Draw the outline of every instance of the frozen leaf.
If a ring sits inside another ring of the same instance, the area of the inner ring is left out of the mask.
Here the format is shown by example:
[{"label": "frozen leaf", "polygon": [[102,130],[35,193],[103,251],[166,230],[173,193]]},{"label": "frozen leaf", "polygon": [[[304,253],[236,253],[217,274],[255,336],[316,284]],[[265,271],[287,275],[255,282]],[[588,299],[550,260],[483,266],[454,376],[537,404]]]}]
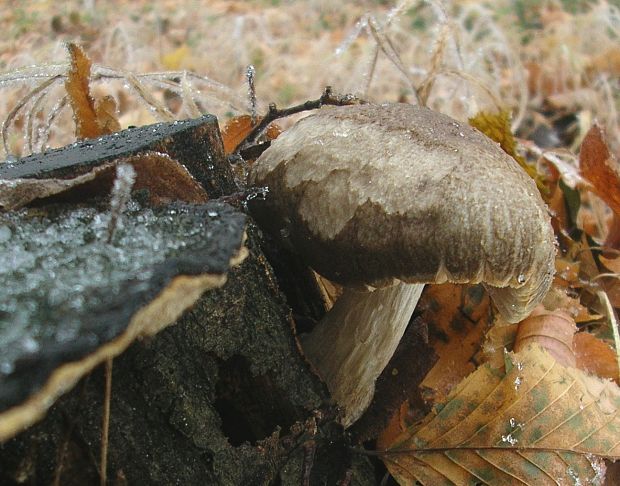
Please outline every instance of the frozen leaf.
[{"label": "frozen leaf", "polygon": [[71,58],[71,65],[65,82],[65,86],[74,115],[74,119],[76,126],[76,137],[80,139],[87,138],[95,138],[102,134],[101,128],[98,123],[94,104],[94,100],[91,96],[89,87],[91,62],[81,47],[70,42],[67,47]]},{"label": "frozen leaf", "polygon": [[513,349],[517,353],[532,344],[539,344],[561,364],[565,366],[575,366],[576,360],[573,348],[573,337],[577,329],[574,320],[563,310],[548,311],[540,304],[528,317],[519,323]]},{"label": "frozen leaf", "polygon": [[497,486],[519,484],[543,485],[572,484],[592,484],[600,470],[600,461],[597,457],[620,458],[620,452],[618,408],[620,404],[620,389],[613,383],[590,377],[579,370],[561,365],[539,346],[534,345],[518,353],[506,355],[505,367],[497,369],[485,364],[460,383],[443,404],[437,406],[419,425],[411,426],[392,443],[383,454],[383,459],[392,475],[403,485],[423,484],[431,486],[485,484]]},{"label": "frozen leaf", "polygon": [[92,181],[96,176],[96,169],[91,172],[68,180],[64,179],[24,179],[20,178],[8,180],[0,179],[0,210],[13,210],[24,206],[35,200],[45,198],[65,192],[76,186]]},{"label": "frozen leaf", "polygon": [[580,332],[575,335],[573,340],[574,350],[576,357],[576,365],[578,368],[602,378],[612,379],[618,382],[619,378],[618,367],[618,363],[615,352],[606,342],[587,332]]},{"label": "frozen leaf", "polygon": [[534,167],[527,164],[524,158],[517,153],[516,143],[511,130],[509,112],[504,110],[497,113],[480,112],[474,117],[469,119],[469,124],[476,128],[494,141],[499,143],[502,149],[509,155],[535,180],[538,187],[541,192],[547,192],[540,176]]},{"label": "frozen leaf", "polygon": [[496,315],[492,326],[485,335],[483,343],[479,352],[476,356],[476,362],[489,363],[498,368],[503,362],[505,351],[511,351],[513,347],[518,327],[518,323],[509,323],[502,319],[501,315]]},{"label": "frozen leaf", "polygon": [[109,95],[96,100],[95,105],[95,113],[97,118],[97,122],[101,130],[102,134],[107,134],[117,132],[121,130],[120,124],[117,118],[117,108],[115,98]]},{"label": "frozen leaf", "polygon": [[620,215],[620,169],[617,161],[609,149],[605,141],[603,131],[599,125],[594,124],[585,137],[581,146],[579,159],[580,167],[583,177],[591,183],[597,195],[603,199],[615,213]]},{"label": "frozen leaf", "polygon": [[147,190],[148,200],[151,205],[155,206],[177,201],[196,203],[205,203],[208,199],[206,191],[192,176],[184,166],[166,154],[153,151],[147,151],[137,155],[121,158],[93,167],[86,173],[68,179],[54,178],[21,178],[5,180],[0,179],[0,210],[13,210],[50,198],[55,201],[66,200],[83,202],[95,197],[105,195],[110,192],[115,170],[119,164],[130,164],[136,171],[136,179],[133,190]]},{"label": "frozen leaf", "polygon": [[[252,121],[252,117],[248,115],[240,115],[242,116],[233,117],[227,122],[222,130],[222,137],[224,144],[225,153],[228,154],[232,153],[237,146],[247,137],[255,126],[261,121],[261,117],[258,117],[253,124]],[[280,128],[275,124],[270,124],[265,131],[265,137],[269,140],[275,139],[281,132]]]},{"label": "frozen leaf", "polygon": [[65,83],[65,88],[69,97],[69,101],[73,111],[76,128],[76,135],[77,139],[94,138],[121,130],[117,119],[116,108],[116,102],[112,96],[106,96],[96,102],[91,95],[90,90],[91,62],[81,47],[69,42],[68,47],[71,60],[70,66]]},{"label": "frozen leaf", "polygon": [[475,369],[473,357],[479,349],[484,333],[489,325],[491,314],[489,297],[481,286],[469,286],[450,284],[430,286],[423,295],[418,308],[424,309],[422,317],[428,326],[430,343],[439,357],[439,359],[420,385],[425,400],[435,402],[444,398],[454,386]]}]

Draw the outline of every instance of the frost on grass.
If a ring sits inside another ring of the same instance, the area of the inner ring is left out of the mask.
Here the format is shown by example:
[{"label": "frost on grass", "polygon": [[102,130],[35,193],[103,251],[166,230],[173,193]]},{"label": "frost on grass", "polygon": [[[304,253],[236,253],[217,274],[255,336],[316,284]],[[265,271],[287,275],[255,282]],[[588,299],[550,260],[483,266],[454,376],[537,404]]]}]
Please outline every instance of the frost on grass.
[{"label": "frost on grass", "polygon": [[116,228],[113,244],[107,244],[109,216],[108,209],[80,208],[53,216],[43,215],[39,212],[25,210],[0,215],[0,380],[13,371],[17,359],[76,341],[87,342],[108,339],[114,336],[97,336],[89,326],[89,314],[109,301],[111,296],[118,296],[130,280],[138,291],[149,288],[149,281],[155,274],[157,265],[171,259],[182,258],[185,250],[213,252],[213,236],[222,232],[229,234],[238,230],[223,217],[221,207],[210,207],[201,218],[196,218],[196,211],[182,205],[159,209],[144,209],[133,201],[129,201]]}]

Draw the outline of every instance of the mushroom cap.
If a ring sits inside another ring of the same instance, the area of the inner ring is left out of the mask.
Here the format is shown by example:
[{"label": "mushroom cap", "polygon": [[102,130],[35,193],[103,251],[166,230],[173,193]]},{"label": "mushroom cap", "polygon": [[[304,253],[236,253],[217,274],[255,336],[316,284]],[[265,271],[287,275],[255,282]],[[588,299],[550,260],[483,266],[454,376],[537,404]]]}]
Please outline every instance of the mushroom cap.
[{"label": "mushroom cap", "polygon": [[329,279],[349,287],[380,287],[393,284],[397,280],[413,283],[484,283],[501,313],[510,323],[524,318],[544,296],[551,285],[554,272],[555,241],[548,211],[532,179],[497,144],[475,129],[434,111],[406,104],[364,104],[323,109],[303,119],[278,137],[254,164],[249,177],[249,184],[270,188],[265,201],[253,201],[251,209],[263,227],[289,241],[314,270]]}]

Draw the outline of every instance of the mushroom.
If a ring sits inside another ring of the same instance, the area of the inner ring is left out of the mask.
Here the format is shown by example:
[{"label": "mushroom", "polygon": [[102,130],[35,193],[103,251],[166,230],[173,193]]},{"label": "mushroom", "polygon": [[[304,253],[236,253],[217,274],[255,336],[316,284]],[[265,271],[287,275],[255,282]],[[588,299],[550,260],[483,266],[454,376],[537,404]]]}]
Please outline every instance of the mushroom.
[{"label": "mushroom", "polygon": [[483,283],[503,318],[510,322],[522,320],[543,299],[551,284],[554,272],[555,241],[548,211],[532,179],[498,145],[477,130],[431,110],[406,104],[367,104],[323,109],[305,118],[282,134],[256,161],[249,175],[249,184],[270,188],[264,201],[253,201],[252,210],[260,224],[291,245],[317,273],[344,286],[345,292],[302,343],[304,353],[326,383],[334,399],[344,409],[343,423],[346,427],[355,422],[371,402],[376,381],[393,354],[409,322],[425,283]]}]

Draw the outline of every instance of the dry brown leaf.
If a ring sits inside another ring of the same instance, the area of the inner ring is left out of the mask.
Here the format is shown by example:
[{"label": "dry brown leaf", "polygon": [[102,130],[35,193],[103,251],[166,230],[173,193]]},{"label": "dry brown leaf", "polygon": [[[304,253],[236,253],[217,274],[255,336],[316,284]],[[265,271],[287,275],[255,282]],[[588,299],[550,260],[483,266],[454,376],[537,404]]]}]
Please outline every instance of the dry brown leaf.
[{"label": "dry brown leaf", "polygon": [[112,133],[120,130],[120,125],[117,118],[116,103],[112,96],[106,96],[96,102],[91,95],[89,84],[90,80],[91,62],[81,47],[73,43],[68,43],[68,48],[71,60],[65,87],[73,112],[76,129],[76,139],[93,138]]},{"label": "dry brown leaf", "polygon": [[616,355],[612,348],[604,341],[587,332],[580,332],[575,335],[573,342],[576,359],[576,366],[580,369],[593,374],[601,378],[611,379],[619,382],[618,364]]},{"label": "dry brown leaf", "polygon": [[325,311],[329,311],[333,306],[337,299],[341,296],[343,292],[343,287],[323,277],[317,273],[313,271],[312,273],[314,278],[315,279],[325,307]]},{"label": "dry brown leaf", "polygon": [[617,437],[620,426],[620,390],[614,383],[594,378],[575,368],[562,366],[539,346],[534,345],[518,353],[507,354],[504,368],[497,369],[487,364],[481,367],[459,384],[443,404],[437,406],[420,424],[410,427],[395,440],[384,453],[383,459],[392,475],[403,485],[421,484],[430,486],[487,484],[495,486],[521,484],[533,485],[588,484],[600,479],[605,470],[597,457],[620,458],[620,442]]},{"label": "dry brown leaf", "polygon": [[108,95],[96,100],[95,105],[95,111],[98,125],[102,134],[108,134],[120,131],[121,127],[117,117],[117,109],[115,97]]},{"label": "dry brown leaf", "polygon": [[402,403],[398,411],[391,417],[386,426],[377,439],[376,446],[378,450],[386,449],[412,424],[408,421],[409,401],[407,400]]},{"label": "dry brown leaf", "polygon": [[549,196],[546,201],[552,216],[551,222],[555,233],[558,234],[568,231],[570,226],[569,220],[570,220],[568,213],[564,194],[559,185],[559,179],[554,185]]},{"label": "dry brown leaf", "polygon": [[556,257],[555,266],[556,273],[554,281],[554,286],[563,288],[570,287],[576,288],[581,286],[579,279],[579,273],[580,267],[579,263],[565,257],[560,256]]},{"label": "dry brown leaf", "polygon": [[620,255],[616,255],[614,258],[607,258],[602,255],[598,257],[600,262],[610,272],[620,274]]},{"label": "dry brown leaf", "polygon": [[[225,154],[231,154],[237,146],[247,137],[255,126],[261,121],[261,117],[256,118],[255,122],[252,124],[252,117],[248,115],[242,115],[229,119],[222,130],[222,137],[224,145]],[[281,133],[281,129],[277,125],[272,123],[267,128],[265,132],[265,137],[269,140],[275,139]]]},{"label": "dry brown leaf", "polygon": [[592,322],[602,318],[601,314],[594,314],[577,299],[568,295],[561,287],[553,286],[548,293],[543,302],[544,307],[549,310],[561,309],[569,314],[576,323]]},{"label": "dry brown leaf", "polygon": [[136,155],[114,160],[95,167],[88,172],[69,179],[22,179],[0,180],[0,210],[14,210],[40,200],[82,202],[95,197],[109,194],[115,177],[117,164],[130,163],[136,171],[136,178],[132,191],[148,190],[149,204],[155,206],[177,201],[181,201],[198,204],[204,203],[209,199],[205,190],[192,176],[184,166],[166,154],[152,151],[147,151]]},{"label": "dry brown leaf", "polygon": [[81,47],[73,43],[69,43],[67,47],[70,55],[71,65],[65,85],[65,88],[69,96],[70,104],[73,110],[76,127],[76,136],[78,139],[87,138],[93,138],[102,135],[101,129],[97,121],[97,115],[95,110],[94,101],[90,94],[89,86],[91,62]]},{"label": "dry brown leaf", "polygon": [[576,366],[576,359],[573,348],[573,337],[577,329],[574,321],[569,314],[562,310],[549,311],[539,304],[528,317],[519,323],[513,349],[518,352],[533,344],[538,344],[548,352],[561,364],[565,366]]},{"label": "dry brown leaf", "polygon": [[581,146],[579,158],[580,167],[583,177],[591,183],[597,195],[603,199],[615,213],[620,215],[620,168],[617,161],[609,149],[604,137],[603,129],[598,124],[594,124],[585,136]]},{"label": "dry brown leaf", "polygon": [[615,46],[609,48],[602,52],[590,57],[588,64],[587,71],[590,78],[596,78],[601,73],[611,74],[613,76],[618,76],[620,73],[620,47]]},{"label": "dry brown leaf", "polygon": [[490,299],[481,286],[469,286],[450,284],[430,286],[424,293],[420,303],[420,308],[425,309],[422,318],[428,325],[430,342],[439,358],[433,369],[429,372],[420,386],[425,400],[429,402],[435,402],[447,396],[453,386],[475,369],[474,356],[477,352],[491,318]]}]

